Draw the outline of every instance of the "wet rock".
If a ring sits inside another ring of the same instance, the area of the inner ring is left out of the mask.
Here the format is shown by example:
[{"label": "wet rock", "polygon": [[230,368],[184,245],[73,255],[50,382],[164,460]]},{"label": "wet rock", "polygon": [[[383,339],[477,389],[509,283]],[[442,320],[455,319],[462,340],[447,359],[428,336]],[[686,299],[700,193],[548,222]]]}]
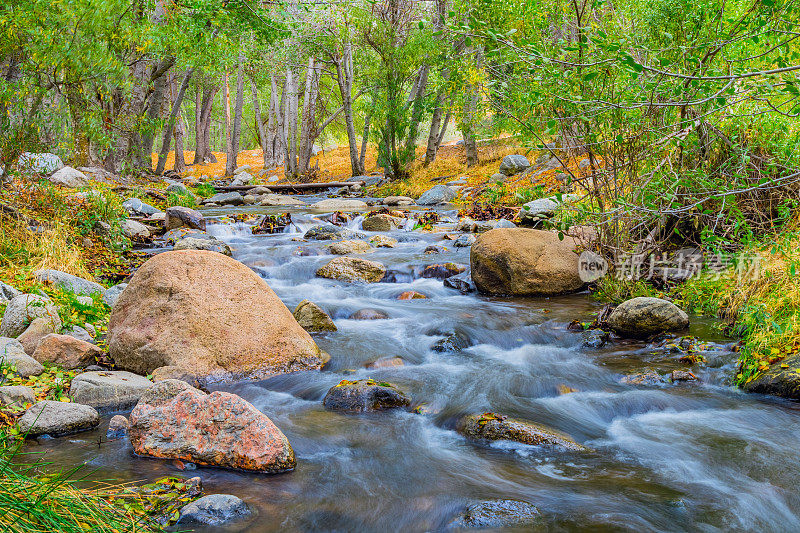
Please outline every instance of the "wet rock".
[{"label": "wet rock", "polygon": [[116,415],[111,418],[107,429],[106,436],[109,439],[117,439],[124,438],[128,433],[130,427],[130,423],[126,417],[122,415]]},{"label": "wet rock", "polygon": [[800,354],[793,354],[778,362],[773,364],[766,370],[757,375],[755,379],[743,385],[744,391],[755,393],[768,394],[795,400],[800,400]]},{"label": "wet rock", "polygon": [[260,205],[267,206],[298,206],[305,205],[305,202],[297,198],[288,195],[272,194],[266,194],[261,197],[259,201]]},{"label": "wet rock", "polygon": [[655,334],[686,329],[689,324],[688,315],[674,304],[664,299],[648,297],[638,297],[626,301],[615,308],[608,319],[608,324],[618,335],[634,338],[645,338]]},{"label": "wet rock", "polygon": [[178,366],[200,377],[213,375],[219,378],[237,377],[259,379],[282,372],[317,369],[321,366],[318,347],[264,280],[243,264],[221,254],[188,250],[161,253],[148,260],[137,271],[115,305],[111,315],[108,342],[110,354],[120,368],[144,375],[161,366]]},{"label": "wet rock", "polygon": [[231,393],[216,391],[208,395],[181,381],[167,380],[156,384],[144,394],[131,413],[129,434],[135,453],[145,456],[186,461],[205,466],[213,466],[268,473],[284,472],[293,469],[296,463],[294,451],[285,436],[270,419],[241,397]]},{"label": "wet rock", "polygon": [[442,184],[440,184],[433,187],[424,193],[417,199],[416,203],[423,206],[436,205],[452,201],[457,197],[457,193],[454,189]]},{"label": "wet rock", "polygon": [[306,247],[298,247],[292,254],[299,257],[311,257],[321,255],[319,251],[315,249]]},{"label": "wet rock", "polygon": [[205,201],[205,203],[214,203],[220,205],[243,205],[243,197],[239,192],[233,191],[231,192],[221,193],[217,193],[212,196]]},{"label": "wet rock", "polygon": [[432,351],[439,353],[444,353],[448,352],[453,353],[459,352],[469,347],[471,343],[468,337],[465,334],[458,332],[447,334],[444,338],[437,341],[431,348]]},{"label": "wet rock", "polygon": [[698,379],[692,372],[683,370],[673,370],[670,375],[670,379],[672,382],[687,381],[697,381]]},{"label": "wet rock", "polygon": [[48,285],[56,286],[66,291],[72,292],[77,295],[91,295],[97,293],[101,294],[106,290],[103,286],[95,282],[84,279],[61,271],[50,269],[37,270],[34,274],[36,279]]},{"label": "wet rock", "polygon": [[354,381],[344,380],[329,390],[323,401],[324,407],[330,410],[353,412],[369,412],[395,408],[408,407],[411,400],[393,384],[386,382],[377,382],[371,379]]},{"label": "wet rock", "polygon": [[472,278],[478,290],[483,293],[522,296],[553,295],[574,292],[582,288],[584,284],[579,275],[578,256],[574,250],[576,243],[570,237],[560,241],[557,233],[530,229],[513,228],[511,229],[494,229],[481,235],[472,247],[470,257]]},{"label": "wet rock", "polygon": [[388,315],[384,312],[379,310],[366,308],[359,310],[352,314],[349,318],[355,320],[374,320],[389,319]]},{"label": "wet rock", "polygon": [[96,345],[80,340],[68,335],[54,334],[49,334],[41,339],[33,354],[34,359],[44,364],[52,364],[65,369],[77,369],[95,363],[97,357],[102,354],[101,349]]},{"label": "wet rock", "polygon": [[232,256],[232,250],[228,244],[215,238],[207,239],[203,239],[192,237],[185,237],[177,242],[172,249],[177,250],[184,250],[203,251],[214,252],[228,256]]},{"label": "wet rock", "polygon": [[65,165],[64,167],[56,171],[46,179],[52,183],[66,187],[75,188],[85,187],[91,184],[90,179],[82,172],[74,168]]},{"label": "wet rock", "polygon": [[226,494],[215,494],[202,497],[180,509],[180,518],[178,522],[182,524],[189,523],[217,526],[241,520],[250,516],[251,512],[245,503],[238,497]]},{"label": "wet rock", "polygon": [[344,228],[339,227],[332,224],[323,224],[325,225],[316,226],[308,230],[304,235],[304,239],[309,240],[335,240],[358,239],[365,237],[363,234]]},{"label": "wet rock", "polygon": [[456,247],[469,247],[473,245],[478,238],[474,235],[470,234],[466,234],[458,237],[453,244]]},{"label": "wet rock", "polygon": [[499,530],[506,528],[520,528],[533,525],[540,519],[540,512],[536,507],[527,502],[515,500],[495,500],[478,503],[469,507],[448,525],[446,529],[466,529]]},{"label": "wet rock", "polygon": [[406,291],[397,296],[397,300],[406,300],[423,299],[427,299],[427,296],[423,294],[416,291]]},{"label": "wet rock", "polygon": [[23,333],[16,338],[21,343],[26,354],[33,355],[36,349],[45,336],[56,333],[58,329],[58,324],[53,322],[49,317],[41,317],[33,320]]},{"label": "wet rock", "polygon": [[18,425],[21,433],[31,437],[43,435],[58,436],[89,430],[99,425],[100,417],[96,410],[92,407],[78,404],[46,400],[37,403],[30,407],[18,421]]},{"label": "wet rock", "polygon": [[566,435],[540,425],[492,413],[482,413],[484,414],[467,415],[458,422],[457,431],[466,437],[482,440],[508,440],[531,445],[544,446],[573,451],[581,451],[586,449]]},{"label": "wet rock", "polygon": [[203,215],[199,212],[190,208],[182,206],[174,206],[166,209],[164,225],[166,230],[169,230],[181,227],[186,227],[206,231],[206,222]]},{"label": "wet rock", "polygon": [[136,216],[149,216],[160,212],[161,211],[137,198],[129,198],[122,203],[122,207],[131,215]]},{"label": "wet rock", "polygon": [[103,294],[103,300],[105,304],[112,308],[113,308],[115,304],[122,292],[127,286],[127,283],[121,283],[107,289]]},{"label": "wet rock", "polygon": [[32,404],[36,402],[36,397],[32,388],[20,385],[16,385],[14,386],[0,386],[0,406],[4,407],[23,408],[28,404]]},{"label": "wet rock", "polygon": [[293,312],[293,316],[302,327],[307,331],[336,331],[337,328],[333,321],[320,307],[305,298],[298,305]]},{"label": "wet rock", "polygon": [[127,219],[121,223],[120,228],[124,236],[132,240],[148,239],[151,235],[150,228],[144,224],[135,220]]},{"label": "wet rock", "polygon": [[651,370],[645,370],[647,371],[638,372],[626,375],[620,379],[620,383],[632,385],[651,386],[662,385],[663,381],[662,376],[656,372]]},{"label": "wet rock", "polygon": [[407,206],[414,205],[415,202],[414,199],[406,196],[386,196],[382,201],[383,205],[392,206]]},{"label": "wet rock", "polygon": [[347,240],[343,241],[337,242],[328,246],[328,250],[331,254],[338,255],[346,255],[352,253],[356,253],[360,254],[372,252],[373,250],[369,243],[359,240]]},{"label": "wet rock", "polygon": [[461,273],[465,271],[467,267],[450,262],[449,263],[437,264],[433,264],[425,266],[421,273],[421,278],[430,278],[443,280]]},{"label": "wet rock", "polygon": [[516,154],[514,155],[508,155],[504,157],[499,168],[499,173],[500,173],[506,176],[512,176],[523,172],[531,166],[527,158],[523,155]]},{"label": "wet rock", "polygon": [[453,276],[445,279],[442,283],[445,287],[457,290],[462,294],[468,294],[475,291],[475,288],[469,280],[468,277],[460,276]]},{"label": "wet rock", "polygon": [[14,369],[16,374],[24,378],[32,376],[38,376],[44,371],[44,367],[37,361],[25,353],[23,346],[18,340],[4,337],[0,337],[0,363],[7,365]]},{"label": "wet rock", "polygon": [[125,410],[133,407],[144,393],[153,386],[153,382],[144,377],[125,371],[97,371],[81,373],[72,380],[70,388],[70,396],[73,401],[80,404],[91,406],[100,411],[108,411]]},{"label": "wet rock", "polygon": [[366,203],[360,200],[346,199],[335,199],[331,198],[320,201],[310,205],[312,209],[327,211],[343,211],[363,209],[368,207]]},{"label": "wet rock", "polygon": [[370,238],[370,243],[378,248],[392,248],[396,247],[398,243],[397,239],[383,235],[376,235]]},{"label": "wet rock", "polygon": [[428,254],[438,254],[442,253],[447,250],[443,247],[436,246],[434,245],[430,245],[425,248],[423,253]]},{"label": "wet rock", "polygon": [[362,223],[362,229],[366,231],[388,232],[403,226],[405,220],[383,213],[379,213],[366,217]]},{"label": "wet rock", "polygon": [[404,366],[404,363],[403,359],[399,357],[386,356],[378,359],[365,365],[366,369],[376,369],[395,368]]},{"label": "wet rock", "polygon": [[381,280],[386,272],[385,266],[380,263],[355,257],[344,256],[335,258],[318,270],[317,269],[316,275],[321,277],[343,281],[352,282],[377,282]]},{"label": "wet rock", "polygon": [[591,329],[582,332],[582,347],[598,349],[606,345],[610,339],[609,333],[598,329]]}]

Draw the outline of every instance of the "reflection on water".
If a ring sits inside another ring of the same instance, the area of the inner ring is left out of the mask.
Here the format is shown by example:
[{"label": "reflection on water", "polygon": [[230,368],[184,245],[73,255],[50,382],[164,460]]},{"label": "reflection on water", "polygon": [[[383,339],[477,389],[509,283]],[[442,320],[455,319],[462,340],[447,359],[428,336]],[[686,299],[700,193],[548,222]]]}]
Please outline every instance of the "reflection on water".
[{"label": "reflection on water", "polygon": [[[422,265],[450,261],[468,265],[470,250],[454,248],[438,234],[392,231],[401,242],[395,249],[378,249],[366,256],[406,275],[407,282],[352,285],[314,277],[314,271],[330,259],[323,242],[293,242],[316,222],[306,209],[292,209],[295,227],[285,234],[253,236],[245,223],[209,225],[209,231],[234,247],[234,256],[260,274],[291,309],[306,297],[332,315],[340,331],[315,337],[319,345],[333,357],[325,371],[288,374],[261,382],[225,386],[264,411],[291,440],[299,464],[292,474],[265,476],[203,468],[185,474],[202,476],[206,491],[237,494],[259,511],[247,531],[425,531],[441,529],[466,504],[485,499],[512,498],[534,503],[544,514],[542,531],[800,531],[800,474],[795,453],[800,447],[800,415],[795,404],[742,394],[726,385],[735,358],[709,323],[695,319],[691,333],[709,342],[708,367],[694,369],[704,383],[642,387],[619,383],[621,375],[652,368],[663,373],[684,367],[668,349],[633,341],[617,341],[602,349],[583,348],[580,335],[564,328],[572,319],[587,320],[601,306],[583,294],[555,298],[517,299],[464,296],[433,279],[411,279]],[[85,462],[102,478],[151,479],[178,472],[171,462],[133,457],[127,442],[103,442],[99,431],[30,445],[29,450],[46,451],[48,459],[64,465]],[[461,414],[490,410],[538,422],[568,433],[593,451],[581,454],[566,454],[508,442],[481,446],[466,441],[452,430]],[[357,416],[326,412],[320,403],[326,391],[344,377],[384,379],[400,385],[427,414],[394,412]],[[466,348],[442,353],[430,349],[438,340],[456,332]],[[365,364],[385,356],[402,357],[403,367],[367,370]],[[350,320],[350,314],[368,307],[388,313],[388,320]],[[395,297],[408,289],[424,293],[429,299],[398,301]],[[433,242],[449,248],[444,254],[426,255],[422,251]],[[245,207],[236,212],[282,212],[279,208]],[[300,257],[295,252],[300,245],[321,255]],[[228,214],[228,210],[216,209],[207,216]],[[577,392],[559,394],[564,385]]]}]

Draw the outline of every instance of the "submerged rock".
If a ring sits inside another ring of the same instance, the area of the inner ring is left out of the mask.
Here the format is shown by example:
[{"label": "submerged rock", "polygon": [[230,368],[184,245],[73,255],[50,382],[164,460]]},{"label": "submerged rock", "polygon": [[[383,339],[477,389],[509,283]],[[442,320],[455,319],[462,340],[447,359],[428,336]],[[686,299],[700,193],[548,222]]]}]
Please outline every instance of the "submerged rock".
[{"label": "submerged rock", "polygon": [[352,253],[358,253],[360,254],[372,252],[373,250],[372,246],[367,242],[359,240],[344,240],[346,241],[337,242],[328,246],[328,249],[331,254],[338,255],[346,255]]},{"label": "submerged rock", "polygon": [[316,276],[350,282],[365,282],[370,283],[380,281],[384,276],[386,272],[385,266],[380,263],[355,257],[345,256],[335,258],[316,271]]},{"label": "submerged rock", "polygon": [[377,382],[371,379],[353,381],[343,380],[329,390],[323,401],[324,407],[331,410],[354,412],[367,412],[410,406],[410,399],[393,384],[386,382]]},{"label": "submerged rock", "polygon": [[689,324],[689,319],[687,314],[673,303],[663,299],[650,297],[637,297],[626,301],[616,307],[609,317],[607,323],[618,335],[635,338],[645,338],[655,334],[686,329]]},{"label": "submerged rock", "polygon": [[397,296],[397,300],[406,300],[423,299],[427,299],[427,295],[414,291],[406,291]]},{"label": "submerged rock", "polygon": [[307,240],[335,240],[358,239],[365,237],[362,233],[351,230],[330,224],[324,224],[322,225],[313,227],[304,234],[304,238]]},{"label": "submerged rock", "polygon": [[651,386],[661,385],[665,382],[660,374],[652,370],[646,370],[644,371],[632,373],[622,377],[620,380],[621,383],[632,385]]},{"label": "submerged rock", "polygon": [[388,315],[384,312],[376,309],[367,308],[356,311],[348,318],[355,320],[372,320],[389,319]]},{"label": "submerged rock", "polygon": [[443,280],[461,273],[467,270],[465,266],[450,262],[448,263],[426,265],[421,272],[421,278],[431,278]]},{"label": "submerged rock", "polygon": [[385,356],[366,364],[365,367],[368,369],[376,369],[395,368],[404,366],[404,361],[402,358],[395,356]]},{"label": "submerged rock", "polygon": [[131,413],[129,434],[135,453],[146,456],[187,461],[206,466],[212,466],[267,473],[285,472],[294,468],[296,463],[294,451],[285,436],[268,417],[238,395],[217,391],[208,395],[179,380],[166,380],[156,384],[143,395]]},{"label": "submerged rock", "polygon": [[532,423],[492,413],[485,413],[464,416],[457,425],[457,431],[467,437],[482,440],[509,440],[526,444],[550,447],[572,451],[582,451],[586,449],[566,435],[549,428]]},{"label": "submerged rock", "polygon": [[42,435],[59,436],[74,433],[91,429],[99,425],[100,417],[96,410],[92,407],[78,404],[46,400],[37,403],[29,408],[18,421],[20,432],[28,436],[33,437]]},{"label": "submerged rock", "polygon": [[251,515],[251,511],[241,499],[235,496],[226,494],[215,494],[202,497],[180,509],[179,523],[190,523],[210,525],[221,525],[237,521],[246,518]]},{"label": "submerged rock", "polygon": [[111,315],[108,342],[110,354],[120,368],[145,375],[162,366],[178,366],[200,377],[212,376],[216,379],[244,378],[261,379],[278,373],[321,368],[319,348],[265,281],[242,263],[218,253],[186,250],[166,252],[153,256],[138,269],[115,305]]},{"label": "submerged rock", "polygon": [[130,423],[126,417],[121,415],[116,415],[111,418],[106,433],[107,438],[112,439],[119,439],[124,437],[127,435],[130,428]]},{"label": "submerged rock", "polygon": [[336,331],[337,328],[333,321],[320,307],[309,300],[303,299],[294,310],[293,315],[300,325],[307,331]]},{"label": "submerged rock", "polygon": [[540,512],[536,507],[529,503],[517,500],[493,500],[471,505],[459,516],[447,525],[447,529],[492,529],[515,528],[533,525],[540,517]]}]

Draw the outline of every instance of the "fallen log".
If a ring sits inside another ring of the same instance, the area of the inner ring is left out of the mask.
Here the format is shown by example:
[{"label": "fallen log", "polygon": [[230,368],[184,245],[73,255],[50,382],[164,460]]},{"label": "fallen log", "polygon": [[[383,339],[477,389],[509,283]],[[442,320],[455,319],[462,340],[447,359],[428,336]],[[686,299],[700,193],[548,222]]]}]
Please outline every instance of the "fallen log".
[{"label": "fallen log", "polygon": [[317,183],[279,184],[275,183],[260,185],[235,185],[214,186],[215,191],[220,192],[225,192],[249,190],[259,186],[265,187],[273,191],[289,191],[318,190],[336,187],[346,187],[354,185],[364,186],[366,181],[355,181],[353,182],[337,182]]}]

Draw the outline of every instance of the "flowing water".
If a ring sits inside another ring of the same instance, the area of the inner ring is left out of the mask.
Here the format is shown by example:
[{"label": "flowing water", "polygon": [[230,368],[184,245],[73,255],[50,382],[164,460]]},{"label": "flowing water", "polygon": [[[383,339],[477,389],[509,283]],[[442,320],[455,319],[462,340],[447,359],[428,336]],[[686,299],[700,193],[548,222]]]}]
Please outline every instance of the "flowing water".
[{"label": "flowing water", "polygon": [[[259,513],[255,519],[237,528],[200,531],[434,531],[442,528],[469,503],[495,499],[519,499],[535,504],[542,513],[541,531],[800,531],[800,471],[796,457],[800,444],[800,411],[797,404],[742,393],[725,384],[736,360],[710,322],[694,319],[690,333],[706,341],[706,365],[695,370],[702,383],[637,386],[620,382],[622,375],[651,368],[664,372],[685,367],[668,347],[636,341],[615,341],[601,349],[583,348],[581,335],[565,329],[572,319],[588,321],[602,305],[583,294],[564,297],[518,299],[462,295],[434,279],[417,279],[421,266],[449,261],[469,264],[469,248],[453,248],[442,234],[400,230],[389,233],[401,244],[365,255],[397,272],[395,283],[350,284],[314,277],[315,270],[331,259],[323,242],[292,241],[317,222],[307,209],[291,209],[295,223],[290,232],[274,235],[252,235],[247,224],[229,222],[210,226],[208,231],[232,245],[235,257],[259,273],[291,309],[306,297],[333,316],[339,331],[314,337],[333,358],[323,371],[297,373],[223,387],[256,405],[286,434],[297,455],[297,470],[283,475],[257,475],[207,468],[181,473],[171,462],[134,457],[127,441],[103,442],[101,431],[41,442],[28,449],[46,452],[47,459],[63,465],[85,462],[102,478],[150,480],[169,474],[201,475],[207,493],[232,493],[242,498]],[[492,411],[536,422],[561,430],[592,450],[585,453],[567,453],[505,442],[480,446],[454,432],[455,421],[464,414]],[[327,390],[341,380],[370,377],[392,382],[404,389],[425,414],[397,410],[362,416],[325,411],[321,402]],[[469,342],[465,350],[440,353],[431,349],[438,340],[453,332]],[[406,362],[402,367],[368,370],[365,364],[385,356],[399,356]],[[350,320],[350,314],[365,307],[387,312],[387,320]],[[424,293],[429,299],[398,301],[395,296],[408,289]],[[287,208],[242,207],[236,213],[280,213]],[[422,252],[430,244],[448,246],[446,253],[427,255]],[[206,217],[229,215],[233,209],[206,210]],[[299,247],[320,255],[298,256]],[[560,395],[560,386],[576,390]]]}]

